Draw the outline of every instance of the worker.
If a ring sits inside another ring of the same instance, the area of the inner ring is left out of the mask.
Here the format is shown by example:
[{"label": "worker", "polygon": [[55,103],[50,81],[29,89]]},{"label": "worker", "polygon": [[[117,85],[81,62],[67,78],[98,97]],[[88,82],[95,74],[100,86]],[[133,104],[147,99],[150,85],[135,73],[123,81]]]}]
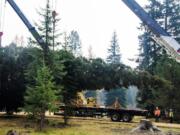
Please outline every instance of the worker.
[{"label": "worker", "polygon": [[160,111],[159,107],[156,107],[155,112],[154,110],[155,121],[158,122],[159,122],[159,120],[161,113],[161,109]]},{"label": "worker", "polygon": [[173,123],[174,114],[172,109],[170,109],[169,114],[170,123]]}]

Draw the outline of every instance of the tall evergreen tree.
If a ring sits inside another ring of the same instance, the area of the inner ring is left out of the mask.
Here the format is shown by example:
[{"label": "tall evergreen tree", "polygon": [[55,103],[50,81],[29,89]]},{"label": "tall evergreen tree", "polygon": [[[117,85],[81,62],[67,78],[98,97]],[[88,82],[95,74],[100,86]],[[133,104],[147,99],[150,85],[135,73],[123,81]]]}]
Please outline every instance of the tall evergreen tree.
[{"label": "tall evergreen tree", "polygon": [[0,59],[0,110],[6,111],[7,113],[11,113],[18,110],[18,108],[23,106],[23,96],[25,89],[25,79],[24,74],[21,63],[19,60],[20,54],[22,52],[22,48],[18,48],[15,43],[11,43],[9,46],[2,48],[1,47],[0,57],[1,61]]},{"label": "tall evergreen tree", "polygon": [[43,66],[42,68],[38,69],[35,82],[35,85],[31,86],[28,87],[26,92],[25,99],[25,108],[24,106],[25,111],[34,115],[38,118],[40,119],[40,130],[42,130],[44,126],[45,112],[49,110],[52,111],[53,111],[57,108],[56,103],[58,100],[58,95],[57,97],[58,92],[55,86],[55,84],[53,80],[53,76],[52,76],[50,71],[47,67]]},{"label": "tall evergreen tree", "polygon": [[70,52],[74,54],[76,57],[81,56],[81,42],[80,37],[78,33],[79,32],[72,30],[74,31],[71,31],[70,35],[68,37],[69,42],[68,45]]},{"label": "tall evergreen tree", "polygon": [[[33,73],[35,73],[39,67],[43,65],[44,61],[47,67],[48,66],[51,70],[57,84],[58,83],[59,83],[65,74],[63,71],[64,65],[58,59],[58,51],[55,50],[55,47],[60,44],[58,37],[60,36],[59,32],[58,34],[57,25],[60,20],[57,15],[56,11],[53,11],[50,4],[50,0],[46,0],[46,4],[45,8],[43,8],[38,12],[40,16],[41,17],[39,22],[37,25],[40,34],[45,42],[45,51],[44,49],[41,53],[41,50],[36,48],[31,49],[30,53],[28,54],[30,55],[32,59],[32,63],[29,64],[26,75],[30,83],[33,82]],[[29,47],[32,48],[32,47],[33,46]]]},{"label": "tall evergreen tree", "polygon": [[[40,12],[39,10],[38,13],[40,17],[41,17],[39,23],[36,23],[37,26],[40,34],[45,42],[43,49],[43,59],[45,60],[45,64],[51,65],[52,64],[51,62],[52,58],[49,58],[53,56],[52,55],[50,51],[52,49],[54,50],[55,47],[61,43],[58,40],[59,35],[60,37],[60,33],[58,33],[57,26],[57,25],[60,20],[57,15],[56,11],[53,11],[50,4],[50,0],[46,0],[46,4],[45,8],[41,8]],[[33,44],[36,43],[36,42],[30,39],[29,43],[30,41],[31,43],[29,44]]]},{"label": "tall evergreen tree", "polygon": [[[179,115],[180,113],[180,108],[178,103],[180,102],[179,96],[180,94],[179,88],[180,86],[180,64],[178,63],[174,60],[170,59],[166,57],[162,57],[155,68],[155,73],[159,76],[169,81],[170,81],[173,86],[171,91],[165,90],[159,91],[159,96],[160,94],[162,98],[160,99],[163,106],[163,107],[168,108],[173,108],[176,113],[175,116],[176,118],[180,119]],[[164,100],[165,99],[167,100]]]},{"label": "tall evergreen tree", "polygon": [[[112,37],[111,43],[109,49],[108,47],[108,51],[107,62],[113,67],[120,64],[121,60],[120,48],[119,45],[117,35],[117,34],[114,30]],[[121,106],[125,107],[126,101],[125,96],[126,98],[125,94],[126,96],[126,92],[125,90],[121,88],[116,86],[116,87],[113,88],[115,89],[110,89],[110,91],[106,93],[106,105],[109,105],[107,106],[114,104],[112,103],[116,101],[115,100],[117,97],[119,101],[121,105]],[[110,79],[115,79],[114,77]]]},{"label": "tall evergreen tree", "polygon": [[[142,24],[141,23],[140,29],[143,30],[144,30],[144,32],[143,34],[139,36],[140,44],[140,49],[141,53],[140,55],[141,59],[139,67],[140,69],[144,69],[150,72],[151,73],[153,73],[153,67],[157,62],[157,61],[162,54],[163,53],[165,53],[162,51],[162,47],[157,44],[152,38],[153,37],[153,33],[148,29],[146,25]],[[159,0],[149,0],[149,4],[145,7],[150,17],[155,20],[160,24],[162,25],[162,22],[163,16],[162,12],[161,12],[163,8],[161,2],[160,4]]]},{"label": "tall evergreen tree", "polygon": [[173,0],[164,0],[163,3],[163,11],[162,11],[164,15],[164,27],[167,32],[169,32],[180,44],[180,20],[179,22],[180,18],[180,2]]},{"label": "tall evergreen tree", "polygon": [[[153,19],[157,21],[161,26],[162,27],[179,41],[180,39],[177,37],[179,37],[180,27],[179,16],[180,7],[177,1],[171,0],[164,0],[163,2],[159,0],[149,0],[149,4],[145,7],[148,13],[152,18]],[[142,23],[140,29],[145,31],[144,32],[143,34],[139,36],[140,42],[140,48],[141,52],[140,56],[142,61],[140,61],[140,69],[144,69],[148,71],[153,74],[154,74],[154,68],[158,62],[159,59],[164,55],[166,55],[166,51],[160,46],[152,39],[153,35],[151,31],[143,24]]]},{"label": "tall evergreen tree", "polygon": [[116,64],[120,63],[121,58],[120,49],[118,41],[116,32],[114,30],[112,37],[111,43],[110,46],[108,50],[107,62],[111,64]]},{"label": "tall evergreen tree", "polygon": [[[146,106],[152,104],[158,105],[158,104],[166,108],[173,107],[180,112],[179,107],[176,106],[177,102],[179,102],[179,98],[176,96],[180,94],[179,93],[177,89],[179,85],[179,71],[178,73],[179,65],[174,60],[170,59],[166,52],[153,41],[151,39],[152,35],[147,28],[142,25],[141,30],[143,28],[144,32],[140,37],[141,48],[143,53],[141,55],[143,59],[142,60],[140,64],[140,68],[148,71],[152,74],[153,74],[157,75],[166,80],[164,80],[165,84],[162,85],[162,88],[152,89],[151,89],[145,86],[148,85],[149,87],[150,82],[147,84],[143,85],[143,86],[137,95],[141,95],[141,101],[140,105],[144,105]],[[179,42],[180,28],[180,4],[178,1],[170,0],[162,0],[164,1],[156,0],[149,0],[149,5],[145,7],[147,9],[150,16],[155,20],[171,35]],[[167,87],[163,89],[162,90],[163,87]],[[171,99],[169,100],[164,100],[166,99]],[[157,77],[156,80],[158,80]],[[144,90],[144,95],[143,93]]]}]

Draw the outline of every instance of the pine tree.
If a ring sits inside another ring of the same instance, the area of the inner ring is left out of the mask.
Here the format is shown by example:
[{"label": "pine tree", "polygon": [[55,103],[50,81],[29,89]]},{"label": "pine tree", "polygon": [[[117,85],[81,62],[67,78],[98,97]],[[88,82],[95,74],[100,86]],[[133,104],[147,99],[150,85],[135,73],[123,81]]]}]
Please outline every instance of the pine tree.
[{"label": "pine tree", "polygon": [[[180,41],[179,37],[180,29],[180,22],[178,21],[179,19],[180,13],[180,8],[179,3],[173,0],[165,0],[162,2],[159,0],[149,0],[149,5],[147,6],[146,7],[147,10],[149,15],[155,20],[168,32],[178,40],[176,41]],[[154,41],[153,41],[152,37],[153,35],[151,31],[143,24],[142,23],[140,29],[142,30],[143,28],[144,32],[140,37],[139,35],[140,43],[140,48],[141,52],[140,56],[142,60],[141,62],[140,60],[140,64],[139,68],[141,69],[144,69],[148,71],[153,74],[154,74],[154,68],[157,64],[161,57],[163,57],[163,55],[167,55],[165,50]]]},{"label": "pine tree", "polygon": [[68,47],[69,41],[67,35],[67,33],[65,31],[63,35],[64,35],[63,41],[64,40],[62,44],[62,48],[66,51],[68,51]]},{"label": "pine tree", "polygon": [[108,53],[107,62],[111,64],[116,64],[120,63],[121,56],[120,51],[120,49],[118,41],[116,32],[114,30],[114,34],[113,32],[111,43],[110,46],[108,50]]},{"label": "pine tree", "polygon": [[27,89],[25,97],[25,108],[24,106],[25,111],[35,116],[40,119],[40,130],[42,130],[44,126],[45,112],[49,110],[50,111],[54,111],[56,108],[57,107],[55,103],[58,101],[58,95],[57,97],[58,92],[55,86],[55,84],[53,80],[53,75],[52,77],[50,70],[46,67],[44,66],[37,71],[37,75],[35,79],[35,85],[27,87]]},{"label": "pine tree", "polygon": [[19,60],[20,54],[22,52],[22,48],[16,46],[16,44],[12,43],[9,46],[3,47],[0,49],[1,53],[0,51],[0,110],[3,110],[7,112],[5,113],[13,113],[14,111],[18,111],[18,108],[23,106],[23,95],[25,90],[25,86],[24,73],[22,69],[22,66]]},{"label": "pine tree", "polygon": [[78,33],[79,32],[72,30],[74,31],[71,31],[70,35],[68,37],[69,42],[68,43],[68,47],[71,53],[73,53],[76,57],[81,56],[81,42],[80,37]]},{"label": "pine tree", "polygon": [[[153,73],[153,68],[155,64],[156,64],[159,58],[165,52],[161,49],[163,48],[157,44],[152,38],[153,37],[153,33],[148,29],[146,25],[142,24],[141,23],[140,29],[143,30],[144,30],[144,32],[143,34],[139,36],[140,44],[140,49],[141,53],[140,55],[141,59],[139,67],[140,69],[144,69],[150,72],[151,73]],[[149,0],[149,4],[145,7],[150,17],[155,20],[160,24],[162,25],[163,24],[162,19],[163,19],[163,15],[161,11],[162,11],[163,8],[161,3],[157,0]]]},{"label": "pine tree", "polygon": [[[46,0],[46,7],[41,9],[38,13],[40,16],[41,17],[39,23],[36,23],[37,26],[40,34],[45,43],[44,47],[42,48],[43,50],[44,59],[43,57],[44,61],[45,59],[45,64],[50,65],[51,65],[51,59],[53,59],[49,57],[53,56],[50,53],[51,48],[53,51],[57,45],[58,46],[61,43],[58,41],[58,37],[61,35],[57,30],[57,25],[60,20],[57,15],[56,11],[53,11],[51,8],[50,4],[50,0]],[[29,44],[35,44],[36,42],[30,39]]]},{"label": "pine tree", "polygon": [[167,32],[169,32],[180,44],[180,20],[179,22],[180,16],[180,3],[174,0],[164,0],[163,3],[163,11],[162,11],[164,15],[164,27]]},{"label": "pine tree", "polygon": [[58,32],[57,27],[57,25],[60,20],[57,15],[58,15],[55,10],[54,12],[51,7],[50,0],[46,0],[46,4],[45,8],[41,8],[41,10],[37,13],[39,13],[40,19],[39,23],[37,25],[39,32],[45,42],[45,49],[43,50],[41,50],[37,48],[33,48],[32,45],[33,43],[34,45],[34,41],[31,40],[29,48],[31,48],[29,53],[28,54],[30,57],[32,61],[28,66],[27,70],[26,71],[26,76],[29,84],[30,83],[34,83],[34,78],[33,76],[40,67],[45,63],[46,66],[51,70],[53,75],[55,79],[56,84],[60,86],[58,87],[62,87],[59,82],[60,82],[65,74],[63,70],[64,68],[64,66],[60,60],[59,62],[59,57],[58,53],[60,53],[56,50],[55,49],[60,43],[58,40],[58,39],[60,35]]},{"label": "pine tree", "polygon": [[[107,61],[110,65],[111,63],[112,68],[115,64],[116,65],[120,64],[121,60],[120,48],[119,45],[117,35],[115,31],[114,30],[112,37],[111,43],[109,48],[108,49],[108,54]],[[110,89],[110,91],[106,93],[106,105],[112,105],[116,98],[118,98],[119,101],[122,106],[125,107],[126,98],[125,100],[126,91],[124,89],[118,88],[113,88],[115,89]]]}]

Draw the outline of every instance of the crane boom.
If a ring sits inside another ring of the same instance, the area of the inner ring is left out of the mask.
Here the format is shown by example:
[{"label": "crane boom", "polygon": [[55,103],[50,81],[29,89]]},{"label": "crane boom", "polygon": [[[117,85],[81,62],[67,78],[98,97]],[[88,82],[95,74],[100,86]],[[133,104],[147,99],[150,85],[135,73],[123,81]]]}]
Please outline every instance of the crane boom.
[{"label": "crane boom", "polygon": [[14,1],[15,0],[7,0],[7,1],[17,14],[21,19],[31,33],[32,35],[40,45],[43,49],[45,46],[45,42],[44,41],[35,28],[36,27],[33,27],[29,21],[18,6]]},{"label": "crane boom", "polygon": [[152,38],[160,45],[164,47],[171,56],[175,58],[177,62],[180,62],[180,45],[175,39],[171,37],[169,33],[168,33],[161,27],[160,26],[156,21],[152,19],[138,3],[134,0],[122,0],[128,7],[130,9],[141,19],[143,23],[147,25],[149,29],[153,32],[155,36],[153,37]]}]

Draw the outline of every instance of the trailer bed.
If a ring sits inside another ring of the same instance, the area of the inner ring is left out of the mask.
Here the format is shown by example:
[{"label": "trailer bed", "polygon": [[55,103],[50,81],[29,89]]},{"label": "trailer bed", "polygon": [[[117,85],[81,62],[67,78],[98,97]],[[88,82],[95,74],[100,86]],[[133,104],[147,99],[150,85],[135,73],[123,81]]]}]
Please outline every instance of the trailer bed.
[{"label": "trailer bed", "polygon": [[100,117],[106,116],[110,117],[112,121],[119,121],[130,122],[133,118],[135,116],[147,116],[148,112],[147,110],[135,109],[116,109],[112,108],[98,107],[86,107],[80,106],[82,107],[72,106],[60,106],[59,112],[56,112],[55,115],[62,115],[64,114],[64,110],[69,110],[67,111],[69,116],[86,117],[91,117],[102,116]]}]

